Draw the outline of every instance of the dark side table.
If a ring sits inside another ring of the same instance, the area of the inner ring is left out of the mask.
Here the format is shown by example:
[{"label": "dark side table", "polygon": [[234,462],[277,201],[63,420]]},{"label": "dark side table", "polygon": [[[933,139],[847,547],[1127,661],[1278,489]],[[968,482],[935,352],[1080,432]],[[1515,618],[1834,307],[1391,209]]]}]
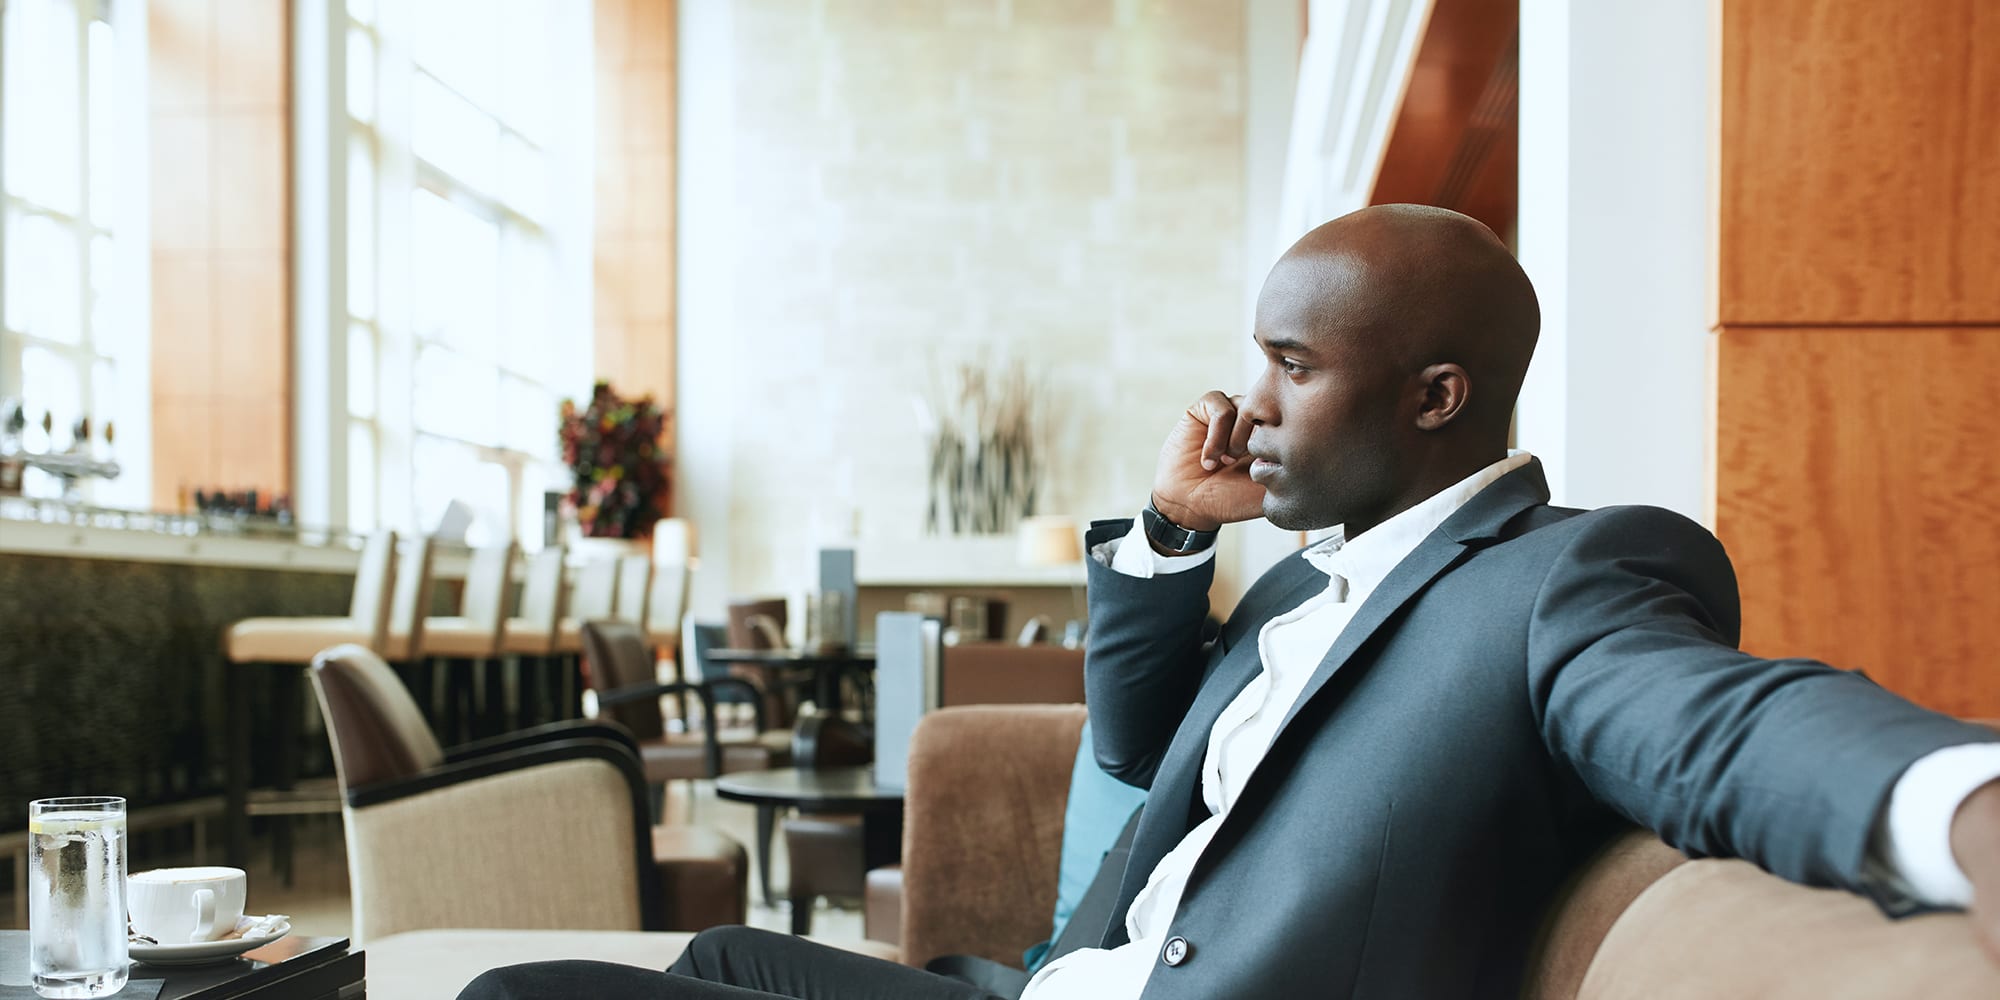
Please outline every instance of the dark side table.
[{"label": "dark side table", "polygon": [[[350,1000],[364,996],[364,952],[350,948],[348,938],[290,936],[253,950],[240,957],[216,964],[186,967],[157,967],[134,961],[126,989],[113,996],[150,995],[151,981],[160,981],[158,1000]],[[33,997],[28,968],[28,932],[24,930],[0,930],[0,997]],[[147,988],[144,993],[134,989],[135,985]]]},{"label": "dark side table", "polygon": [[[770,876],[770,844],[778,809],[795,808],[804,813],[858,813],[862,818],[863,855],[866,868],[892,863],[900,859],[904,799],[902,790],[875,785],[869,765],[811,770],[788,768],[727,774],[715,778],[717,797],[757,806],[757,856],[762,891],[767,905],[775,905]],[[793,913],[793,927],[803,926],[801,913]]]}]

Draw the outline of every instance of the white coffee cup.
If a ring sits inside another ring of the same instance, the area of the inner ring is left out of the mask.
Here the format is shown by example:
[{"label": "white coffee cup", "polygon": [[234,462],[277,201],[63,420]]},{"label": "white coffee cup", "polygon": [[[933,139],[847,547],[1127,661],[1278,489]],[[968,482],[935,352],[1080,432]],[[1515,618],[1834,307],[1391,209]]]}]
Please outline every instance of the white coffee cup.
[{"label": "white coffee cup", "polygon": [[134,874],[128,877],[127,902],[132,929],[164,945],[217,941],[232,931],[243,914],[247,882],[246,872],[224,866],[158,869]]}]

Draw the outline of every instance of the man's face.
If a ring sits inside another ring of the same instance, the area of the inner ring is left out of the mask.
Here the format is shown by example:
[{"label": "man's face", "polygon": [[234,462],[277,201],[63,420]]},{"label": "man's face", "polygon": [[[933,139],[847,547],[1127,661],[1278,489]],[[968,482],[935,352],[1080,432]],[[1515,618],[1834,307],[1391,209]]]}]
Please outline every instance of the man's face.
[{"label": "man's face", "polygon": [[1380,338],[1388,336],[1367,312],[1365,277],[1357,271],[1319,261],[1280,261],[1259,297],[1256,338],[1265,366],[1240,403],[1240,415],[1255,422],[1248,445],[1252,461],[1249,476],[1265,488],[1263,512],[1272,523],[1287,530],[1312,530],[1344,523],[1370,525],[1380,520],[1404,478],[1398,414],[1405,377]]}]

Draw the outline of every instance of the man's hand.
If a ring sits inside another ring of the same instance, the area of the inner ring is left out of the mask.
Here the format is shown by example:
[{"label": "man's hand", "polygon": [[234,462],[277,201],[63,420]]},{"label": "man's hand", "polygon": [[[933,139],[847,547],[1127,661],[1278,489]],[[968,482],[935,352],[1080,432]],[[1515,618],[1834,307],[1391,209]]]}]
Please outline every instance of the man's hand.
[{"label": "man's hand", "polygon": [[1249,479],[1246,449],[1253,422],[1238,418],[1238,398],[1212,390],[1189,407],[1167,438],[1159,455],[1152,498],[1156,510],[1178,525],[1193,530],[1214,530],[1222,524],[1261,517],[1264,488]]},{"label": "man's hand", "polygon": [[1961,804],[1952,821],[1950,840],[1953,855],[1973,887],[1974,896],[1970,914],[1978,940],[1996,963],[2000,963],[2000,781],[1993,781],[1979,788]]}]

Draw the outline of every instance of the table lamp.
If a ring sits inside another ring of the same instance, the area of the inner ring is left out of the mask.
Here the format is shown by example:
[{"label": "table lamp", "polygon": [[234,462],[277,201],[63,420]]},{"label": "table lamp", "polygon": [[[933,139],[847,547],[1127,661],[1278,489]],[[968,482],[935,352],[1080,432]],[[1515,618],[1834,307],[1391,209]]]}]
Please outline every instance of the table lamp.
[{"label": "table lamp", "polygon": [[[1041,515],[1022,519],[1017,529],[1017,560],[1026,567],[1070,567],[1082,562],[1083,556],[1079,529],[1075,519],[1066,515]],[[1085,630],[1080,590],[1072,577],[1071,585],[1073,617],[1064,630],[1063,644],[1070,649],[1080,645]]]}]

